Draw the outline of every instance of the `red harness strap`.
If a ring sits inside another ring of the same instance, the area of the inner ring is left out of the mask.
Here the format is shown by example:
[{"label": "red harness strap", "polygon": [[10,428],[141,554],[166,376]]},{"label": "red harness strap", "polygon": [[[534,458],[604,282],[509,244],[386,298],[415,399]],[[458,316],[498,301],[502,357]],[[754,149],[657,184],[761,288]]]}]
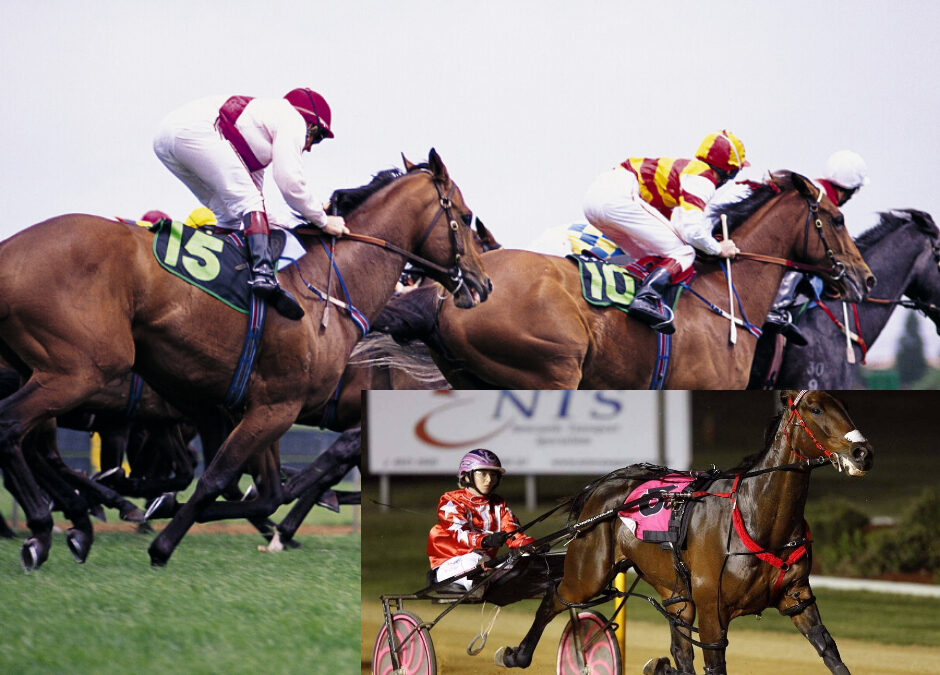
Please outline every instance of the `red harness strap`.
[{"label": "red harness strap", "polygon": [[755,554],[758,558],[780,570],[773,589],[775,593],[780,590],[785,574],[789,568],[808,553],[808,545],[811,541],[811,535],[808,523],[804,519],[805,537],[805,542],[795,549],[784,559],[758,545],[748,533],[741,514],[737,506],[737,501],[735,496],[741,477],[740,473],[735,479],[732,489],[732,513],[734,528],[742,542],[749,551]]}]

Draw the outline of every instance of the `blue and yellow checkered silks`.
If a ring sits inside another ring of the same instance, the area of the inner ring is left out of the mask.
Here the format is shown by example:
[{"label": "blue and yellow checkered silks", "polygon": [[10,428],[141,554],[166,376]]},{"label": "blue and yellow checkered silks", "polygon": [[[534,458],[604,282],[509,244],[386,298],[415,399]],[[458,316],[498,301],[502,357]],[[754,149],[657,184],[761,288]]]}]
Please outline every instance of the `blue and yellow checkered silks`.
[{"label": "blue and yellow checkered silks", "polygon": [[621,255],[625,252],[609,239],[605,237],[601,231],[588,223],[577,223],[568,227],[567,234],[573,253],[580,254],[587,252],[592,254],[601,259],[606,259],[613,255]]}]

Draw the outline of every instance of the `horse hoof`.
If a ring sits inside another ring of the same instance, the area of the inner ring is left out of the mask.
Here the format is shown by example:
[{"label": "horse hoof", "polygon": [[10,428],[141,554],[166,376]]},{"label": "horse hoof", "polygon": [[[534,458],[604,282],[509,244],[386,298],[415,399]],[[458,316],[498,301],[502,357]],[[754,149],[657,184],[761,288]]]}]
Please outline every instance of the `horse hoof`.
[{"label": "horse hoof", "polygon": [[91,537],[87,533],[71,527],[66,534],[66,542],[76,562],[80,564],[85,562],[89,553],[92,541]]},{"label": "horse hoof", "polygon": [[141,524],[145,524],[147,520],[144,513],[142,513],[136,506],[127,511],[121,511],[120,516],[121,520],[128,522]]},{"label": "horse hoof", "polygon": [[531,659],[527,662],[524,662],[518,658],[518,650],[511,647],[504,646],[497,649],[494,655],[494,661],[497,666],[508,668],[526,668],[530,665]]},{"label": "horse hoof", "polygon": [[642,671],[643,675],[666,675],[670,666],[670,660],[666,657],[662,657],[657,659],[650,659],[644,666]]},{"label": "horse hoof", "polygon": [[102,505],[96,504],[88,509],[89,515],[103,522],[107,522],[106,513]]},{"label": "horse hoof", "polygon": [[506,653],[508,648],[504,646],[499,648],[498,648],[494,655],[494,659],[495,665],[502,667],[509,667],[505,662]]},{"label": "horse hoof", "polygon": [[170,557],[170,553],[165,552],[159,547],[158,543],[159,537],[153,542],[148,549],[148,553],[150,557],[152,567],[165,567]]},{"label": "horse hoof", "polygon": [[42,564],[44,557],[42,554],[42,545],[38,539],[31,537],[26,540],[21,548],[20,555],[20,562],[25,572],[30,572],[35,570]]}]

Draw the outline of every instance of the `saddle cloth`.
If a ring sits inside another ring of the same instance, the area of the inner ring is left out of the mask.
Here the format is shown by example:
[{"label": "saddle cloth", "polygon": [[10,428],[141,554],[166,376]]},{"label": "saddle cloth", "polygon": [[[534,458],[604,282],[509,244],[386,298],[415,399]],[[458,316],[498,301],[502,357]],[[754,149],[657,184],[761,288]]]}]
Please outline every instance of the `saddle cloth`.
[{"label": "saddle cloth", "polygon": [[[186,226],[178,221],[161,220],[151,228],[154,232],[153,253],[159,264],[166,270],[200,289],[241,313],[248,313],[251,300],[250,288],[248,284],[250,273],[247,247],[240,232],[219,236]],[[283,230],[271,229],[270,244],[275,260],[282,255],[287,237]]]},{"label": "saddle cloth", "polygon": [[[639,539],[643,541],[660,543],[669,542],[679,544],[684,537],[681,519],[683,512],[690,512],[684,508],[674,509],[672,503],[659,498],[652,498],[648,502],[620,512],[619,517],[626,527]],[[682,492],[688,490],[695,478],[687,474],[674,473],[665,475],[642,483],[629,493],[624,503],[628,503],[642,498],[655,491]]]},{"label": "saddle cloth", "polygon": [[[618,256],[611,261],[601,260],[590,253],[566,255],[579,265],[583,298],[590,304],[603,307],[613,306],[627,312],[634,298],[636,289],[662,259],[658,257],[645,257],[639,260],[625,259]],[[692,267],[675,280],[664,295],[664,302],[674,308],[680,287],[678,283],[690,283],[696,272]]]}]

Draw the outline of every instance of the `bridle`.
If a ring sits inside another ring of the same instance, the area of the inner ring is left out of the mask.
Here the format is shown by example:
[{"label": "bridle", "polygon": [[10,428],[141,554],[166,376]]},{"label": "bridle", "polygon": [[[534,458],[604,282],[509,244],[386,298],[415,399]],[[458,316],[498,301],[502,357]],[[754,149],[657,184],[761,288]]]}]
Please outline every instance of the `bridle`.
[{"label": "bridle", "polygon": [[[449,229],[448,231],[451,247],[454,253],[454,264],[450,267],[445,267],[394,244],[384,239],[351,232],[343,236],[343,238],[380,247],[398,254],[410,261],[417,266],[445,276],[455,285],[451,293],[456,293],[465,283],[463,272],[459,265],[464,253],[464,248],[458,236],[459,219],[455,218],[452,197],[456,189],[456,184],[452,182],[450,190],[445,196],[442,182],[425,169],[419,170],[428,174],[437,192],[440,207],[420,238],[415,248],[418,249],[425,243],[435,226],[440,220],[442,215],[446,217]],[[302,234],[323,235],[322,230],[300,227],[293,231]]]},{"label": "bridle", "polygon": [[[799,411],[798,406],[801,400],[808,392],[808,390],[801,390],[796,397],[788,397],[788,406],[790,413],[784,432],[791,451],[799,458],[808,465],[822,465],[832,462],[832,458],[835,454],[824,446],[820,442],[809,428]],[[801,454],[795,447],[790,437],[790,426],[796,426],[801,427],[808,436],[822,455],[814,460],[811,460]]]},{"label": "bridle", "polygon": [[818,236],[824,247],[831,264],[828,268],[757,253],[739,252],[735,258],[752,260],[780,265],[792,269],[828,275],[832,281],[838,281],[844,277],[846,270],[846,265],[837,259],[825,236],[822,221],[819,215],[819,206],[824,193],[820,191],[815,200],[805,199],[809,207],[805,223],[803,257],[807,256],[810,227],[813,223]]}]

